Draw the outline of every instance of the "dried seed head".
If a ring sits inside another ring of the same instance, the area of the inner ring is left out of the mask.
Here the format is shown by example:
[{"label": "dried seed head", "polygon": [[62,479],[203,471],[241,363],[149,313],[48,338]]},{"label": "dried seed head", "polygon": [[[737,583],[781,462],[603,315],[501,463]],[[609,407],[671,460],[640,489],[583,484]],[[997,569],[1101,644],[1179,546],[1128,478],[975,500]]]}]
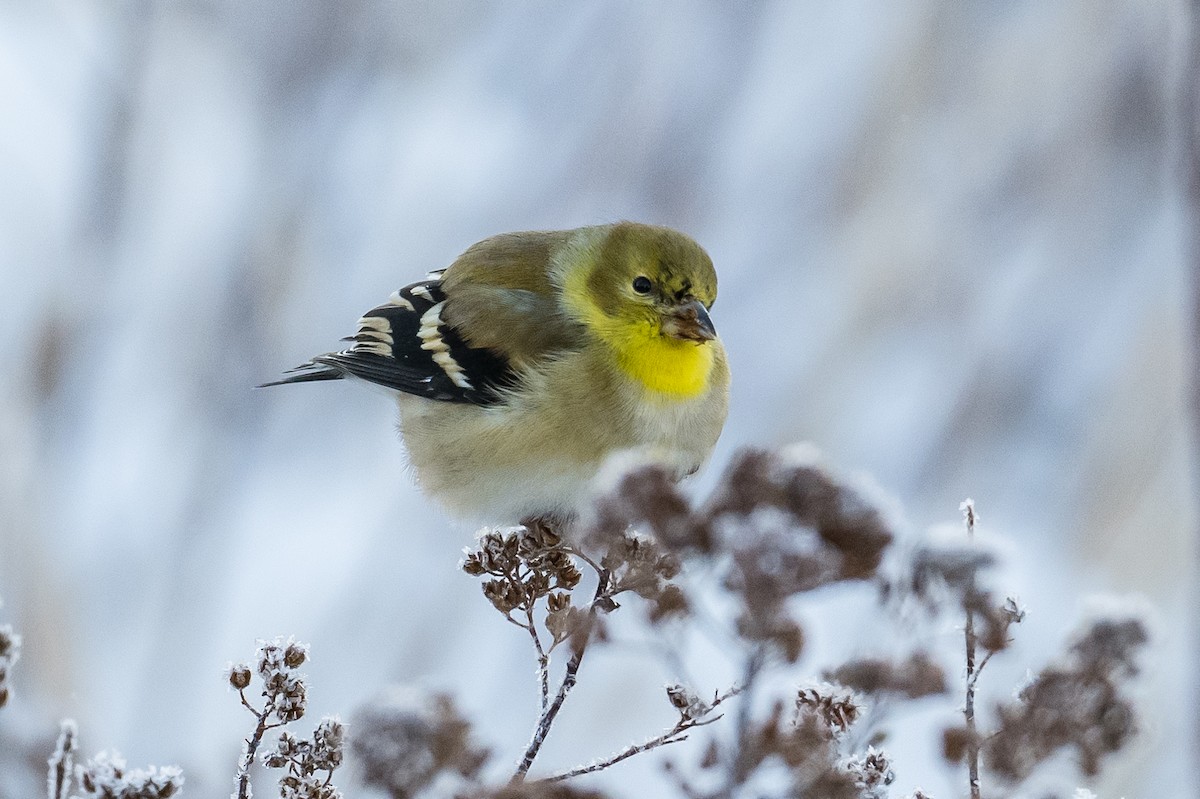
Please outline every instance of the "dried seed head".
[{"label": "dried seed head", "polygon": [[355,733],[350,743],[367,785],[399,799],[415,796],[437,780],[451,780],[456,777],[474,778],[489,756],[489,752],[474,743],[469,723],[460,714],[449,697],[438,695],[424,697],[395,693],[360,708],[353,722]]},{"label": "dried seed head", "polygon": [[[507,615],[518,609],[531,613],[537,601],[555,591],[569,591],[578,585],[583,577],[561,539],[546,521],[529,521],[527,527],[504,533],[485,529],[479,535],[479,549],[465,554],[463,570],[474,576],[489,575],[493,578],[484,582],[482,589],[485,596],[498,612]],[[553,600],[557,604],[563,601],[561,596]]]},{"label": "dried seed head", "polygon": [[710,526],[706,520],[693,513],[690,504],[677,485],[678,476],[662,464],[641,464],[633,466],[611,482],[615,486],[598,501],[595,514],[585,538],[591,546],[603,550],[608,539],[621,536],[631,528],[644,529],[666,548],[678,552],[706,554],[712,551],[714,543]]},{"label": "dried seed head", "polygon": [[670,702],[680,713],[682,720],[688,720],[699,719],[706,715],[712,708],[709,704],[703,701],[693,692],[681,685],[675,684],[666,686],[666,692]]},{"label": "dried seed head", "polygon": [[813,530],[823,543],[839,556],[839,575],[841,579],[859,579],[873,576],[893,535],[879,512],[865,502],[857,491],[839,482],[817,465],[782,453],[748,450],[735,458],[707,510],[709,518],[714,521],[727,514],[745,519],[762,510],[771,509],[787,515],[795,526]]},{"label": "dried seed head", "polygon": [[852,693],[827,684],[799,689],[795,705],[800,716],[808,715],[818,719],[835,735],[845,732],[860,716],[862,709],[861,704]]},{"label": "dried seed head", "polygon": [[9,672],[20,656],[21,640],[20,636],[15,633],[10,625],[2,625],[0,629],[0,707],[4,707],[7,703],[10,696],[10,691],[8,685]]},{"label": "dried seed head", "polygon": [[251,669],[246,664],[230,664],[227,670],[227,679],[230,685],[233,689],[241,691],[248,687],[251,683],[252,675]]},{"label": "dried seed head", "polygon": [[1137,730],[1133,702],[1123,694],[1123,682],[1137,674],[1136,656],[1148,638],[1144,624],[1139,618],[1098,618],[1074,643],[1063,660],[1046,668],[1022,689],[1016,700],[998,707],[999,729],[983,743],[985,758],[992,770],[1010,781],[1022,780],[1039,764],[1065,748],[1073,750],[1085,774],[1096,774],[1104,758],[1122,748]]},{"label": "dried seed head", "polygon": [[1026,611],[1015,597],[1010,596],[1006,598],[1004,603],[1000,609],[1000,613],[1002,614],[1008,624],[1014,624],[1022,622],[1026,615]]},{"label": "dried seed head", "polygon": [[499,612],[506,615],[522,605],[527,595],[520,584],[515,584],[507,579],[494,579],[485,582],[482,587],[484,595]]},{"label": "dried seed head", "polygon": [[465,554],[461,567],[468,574],[474,576],[479,576],[486,573],[486,569],[479,553],[471,552]]},{"label": "dried seed head", "polygon": [[656,623],[669,618],[686,616],[691,609],[686,596],[676,584],[667,584],[657,596],[649,611],[649,621]]},{"label": "dried seed head", "polygon": [[895,777],[889,758],[886,753],[869,745],[866,753],[860,757],[852,758],[846,764],[847,769],[853,774],[857,786],[863,793],[865,799],[884,799],[886,787],[894,782]]},{"label": "dried seed head", "polygon": [[895,661],[873,658],[863,658],[851,661],[825,673],[825,679],[862,693],[871,694],[889,693],[902,695],[913,699],[929,695],[946,693],[945,671],[926,653],[916,652],[903,661]]},{"label": "dried seed head", "polygon": [[961,725],[944,729],[942,737],[942,744],[943,756],[949,763],[959,763],[964,760],[973,740],[978,742],[978,738],[973,739],[969,729]]},{"label": "dried seed head", "polygon": [[177,766],[157,767],[127,770],[125,762],[118,753],[105,751],[83,764],[75,767],[76,779],[83,791],[83,799],[110,799],[115,796],[121,799],[168,799],[180,791],[184,781],[182,772]]},{"label": "dried seed head", "polygon": [[283,660],[286,667],[290,669],[296,669],[303,665],[307,659],[308,653],[308,645],[289,641],[284,651]]}]

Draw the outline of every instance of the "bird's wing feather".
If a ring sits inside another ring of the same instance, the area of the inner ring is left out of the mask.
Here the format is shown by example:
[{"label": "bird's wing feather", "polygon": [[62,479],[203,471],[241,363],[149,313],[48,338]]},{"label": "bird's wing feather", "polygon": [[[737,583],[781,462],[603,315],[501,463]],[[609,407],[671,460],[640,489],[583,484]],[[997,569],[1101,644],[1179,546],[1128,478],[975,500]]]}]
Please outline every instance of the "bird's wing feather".
[{"label": "bird's wing feather", "polygon": [[492,349],[468,346],[457,330],[441,317],[447,301],[439,279],[435,278],[412,284],[394,293],[387,303],[369,311],[359,320],[358,331],[346,340],[355,342],[348,349],[318,356],[280,380],[266,385],[336,379],[350,375],[396,390],[435,400],[483,405],[493,404],[501,400],[503,390],[514,383],[516,376],[507,358]]},{"label": "bird's wing feather", "polygon": [[557,353],[582,348],[584,332],[580,326],[566,316],[559,300],[559,288],[551,281],[551,261],[571,235],[565,231],[541,231],[493,236],[472,246],[449,267],[443,278],[448,300],[444,315],[470,345],[488,348],[500,353],[518,368],[534,364]]},{"label": "bird's wing feather", "polygon": [[363,315],[349,349],[318,356],[270,385],[334,379],[351,375],[396,390],[436,400],[486,405],[503,401],[506,389],[517,387],[521,372],[563,352],[583,347],[583,328],[565,315],[550,275],[550,262],[571,234],[550,231],[498,235],[473,245],[448,267],[394,293],[388,302]]}]

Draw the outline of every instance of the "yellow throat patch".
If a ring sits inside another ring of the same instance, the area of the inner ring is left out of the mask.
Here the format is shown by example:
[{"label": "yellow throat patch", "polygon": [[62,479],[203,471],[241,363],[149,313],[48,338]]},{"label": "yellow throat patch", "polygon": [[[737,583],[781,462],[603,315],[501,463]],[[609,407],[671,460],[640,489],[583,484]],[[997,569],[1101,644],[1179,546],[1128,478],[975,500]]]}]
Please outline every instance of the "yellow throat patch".
[{"label": "yellow throat patch", "polygon": [[618,365],[622,371],[648,389],[682,400],[696,397],[707,390],[714,359],[713,347],[707,343],[700,344],[666,337],[646,323],[623,331],[604,330],[605,337],[616,352]]}]

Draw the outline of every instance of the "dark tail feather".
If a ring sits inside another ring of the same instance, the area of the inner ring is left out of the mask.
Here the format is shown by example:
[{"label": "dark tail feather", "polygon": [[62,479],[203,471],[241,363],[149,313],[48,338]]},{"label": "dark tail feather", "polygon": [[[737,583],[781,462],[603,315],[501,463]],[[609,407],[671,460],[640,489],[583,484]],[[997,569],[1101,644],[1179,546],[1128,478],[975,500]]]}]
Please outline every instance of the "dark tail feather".
[{"label": "dark tail feather", "polygon": [[259,388],[297,383],[343,379],[344,372],[326,365],[309,362],[286,372],[287,376],[279,380],[261,384],[255,387]]}]

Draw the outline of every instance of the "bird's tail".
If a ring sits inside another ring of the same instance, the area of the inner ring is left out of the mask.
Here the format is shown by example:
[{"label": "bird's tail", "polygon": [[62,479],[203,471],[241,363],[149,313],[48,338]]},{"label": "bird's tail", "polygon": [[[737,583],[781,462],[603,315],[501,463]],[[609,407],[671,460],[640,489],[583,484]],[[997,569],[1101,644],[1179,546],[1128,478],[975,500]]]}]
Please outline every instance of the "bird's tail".
[{"label": "bird's tail", "polygon": [[276,381],[267,382],[256,386],[259,388],[297,383],[343,379],[344,375],[342,371],[328,365],[310,361],[284,373],[286,376]]}]

